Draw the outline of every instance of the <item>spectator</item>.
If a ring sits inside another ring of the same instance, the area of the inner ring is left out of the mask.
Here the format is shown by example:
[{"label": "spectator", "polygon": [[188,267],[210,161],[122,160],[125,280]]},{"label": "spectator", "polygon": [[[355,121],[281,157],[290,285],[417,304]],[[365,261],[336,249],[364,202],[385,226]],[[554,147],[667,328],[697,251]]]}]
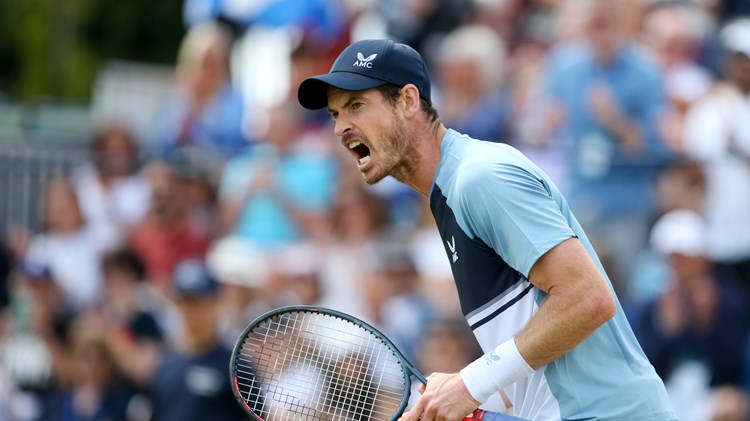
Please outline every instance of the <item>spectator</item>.
[{"label": "spectator", "polygon": [[725,23],[733,19],[747,16],[750,12],[750,4],[742,0],[718,0],[720,1],[706,2],[704,7],[711,8],[715,11],[720,22]]},{"label": "spectator", "polygon": [[711,73],[697,63],[699,50],[708,33],[708,18],[697,6],[686,3],[667,2],[653,6],[644,19],[641,37],[643,43],[662,68],[662,80],[669,107],[659,122],[659,128],[665,143],[675,152],[682,153],[683,147],[684,117],[691,105],[709,92],[714,82]]},{"label": "spectator", "polygon": [[680,159],[666,165],[660,172],[655,187],[657,194],[657,211],[660,215],[675,209],[686,209],[701,213],[706,195],[706,176],[701,164],[689,159]]},{"label": "spectator", "polygon": [[724,62],[724,78],[708,96],[695,104],[686,115],[684,146],[686,154],[702,164],[706,175],[707,191],[705,213],[708,226],[708,254],[711,259],[734,270],[746,286],[750,286],[750,225],[748,221],[750,210],[750,42],[750,18],[743,18],[732,22],[721,30],[719,37],[722,46],[726,51]]},{"label": "spectator", "polygon": [[473,137],[500,142],[509,142],[510,107],[507,97],[502,90],[502,83],[505,77],[506,47],[504,41],[494,32],[485,26],[463,26],[448,34],[441,43],[436,59],[437,75],[436,84],[439,88],[439,103],[436,105],[445,124]]},{"label": "spectator", "polygon": [[239,33],[248,26],[256,26],[271,28],[292,28],[309,33],[323,49],[327,43],[335,42],[341,36],[344,28],[342,5],[337,1],[333,2],[328,0],[309,0],[302,2],[295,0],[266,0],[259,2],[247,3],[235,0],[185,0],[183,14],[187,27],[213,20],[218,20],[228,23]]},{"label": "spectator", "polygon": [[387,35],[394,40],[411,46],[427,57],[428,65],[441,38],[459,26],[469,15],[471,7],[461,0],[422,0],[418,1],[400,0],[388,0],[380,3],[380,11],[385,20]]},{"label": "spectator", "polygon": [[287,246],[273,257],[274,263],[270,281],[275,307],[286,305],[320,305],[324,298],[325,292],[322,277],[322,253],[314,244],[301,242]]},{"label": "spectator", "polygon": [[152,187],[152,197],[151,206],[145,218],[133,228],[129,236],[129,248],[143,261],[148,280],[163,291],[168,291],[172,273],[177,262],[186,258],[203,257],[210,242],[210,237],[200,224],[191,219],[183,187],[174,168],[167,164],[158,163],[149,167],[148,174]]},{"label": "spectator", "polygon": [[179,420],[183,421],[216,419],[229,421],[246,419],[235,399],[231,390],[228,368],[231,352],[219,342],[220,303],[217,283],[200,260],[184,260],[177,266],[174,273],[173,290],[177,307],[184,323],[184,329],[175,348],[164,355],[151,375],[150,382],[154,403],[154,417],[161,421]]},{"label": "spectator", "polygon": [[12,411],[17,418],[23,420],[34,420],[41,417],[48,399],[55,392],[56,380],[65,377],[66,357],[66,342],[74,314],[69,307],[59,286],[54,282],[51,271],[44,265],[26,259],[19,264],[15,285],[10,307],[18,310],[10,313],[9,330],[4,333],[2,340],[2,369],[16,389],[12,399],[17,403],[22,401],[25,405],[12,405]]},{"label": "spectator", "polygon": [[[324,72],[330,68],[334,60],[340,49],[331,47],[321,51],[321,46],[316,44],[314,39],[307,37],[303,37],[298,43],[294,45],[289,54],[290,76],[289,88],[287,98],[291,96],[293,91],[290,87],[297,87],[305,78]],[[330,123],[330,115],[322,110],[316,112],[306,112],[303,117],[305,121],[304,125],[310,129],[319,128]],[[329,57],[331,50],[333,53],[333,57]]]},{"label": "spectator", "polygon": [[59,286],[67,303],[77,312],[98,303],[102,295],[102,283],[100,261],[102,254],[116,245],[114,232],[99,226],[88,224],[81,212],[80,202],[69,180],[63,177],[57,177],[48,181],[43,192],[41,205],[43,231],[33,237],[26,251],[27,258],[49,269],[54,280]]},{"label": "spectator", "polygon": [[[335,303],[336,308],[364,318],[368,315],[365,302],[363,283],[364,272],[361,264],[367,257],[369,244],[387,235],[390,227],[388,223],[388,209],[384,200],[359,183],[349,183],[342,181],[333,211],[334,228],[331,240],[325,249],[322,278],[327,295],[326,302]],[[357,181],[353,176],[347,179]]]},{"label": "spectator", "polygon": [[660,159],[666,153],[657,134],[655,123],[665,103],[657,66],[645,58],[624,34],[626,29],[620,15],[627,6],[623,0],[606,3],[594,0],[582,0],[586,32],[580,41],[561,45],[550,53],[547,74],[546,97],[551,104],[550,121],[559,123],[565,140],[570,142],[570,166],[567,181],[571,206],[605,262],[609,263],[613,284],[622,293],[637,253],[645,244],[648,219],[653,211],[654,200],[651,188]]},{"label": "spectator", "polygon": [[100,128],[94,136],[90,144],[91,161],[76,170],[71,179],[79,199],[82,213],[88,223],[115,231],[116,241],[121,243],[127,230],[144,217],[148,209],[150,197],[150,188],[147,180],[138,171],[138,147],[128,128],[116,123],[110,123]]},{"label": "spectator", "polygon": [[[690,160],[677,160],[664,168],[659,174],[655,187],[657,194],[657,213],[661,215],[677,210],[688,210],[698,213],[702,211],[706,193],[706,184],[705,175],[700,165]],[[670,271],[669,266],[659,254],[650,246],[639,251],[638,259],[628,282],[627,296],[622,300],[625,306],[638,306],[654,299],[664,290]]]},{"label": "spectator", "polygon": [[43,419],[66,421],[126,421],[129,402],[135,395],[135,390],[126,383],[120,381],[112,358],[104,342],[104,333],[101,326],[84,315],[75,321],[70,332],[67,361],[63,369],[64,377],[60,379],[60,390],[50,396]]},{"label": "spectator", "polygon": [[[221,285],[220,291],[222,304],[222,336],[229,345],[233,343],[249,323],[264,312],[270,310],[271,302],[268,286],[272,265],[269,253],[265,253],[262,249],[239,237],[226,237],[213,243],[207,255],[207,266]],[[293,262],[283,262],[288,266]]]},{"label": "spectator", "polygon": [[[124,373],[136,384],[148,390],[153,404],[153,419],[162,421],[179,420],[185,421],[214,419],[229,420],[245,419],[231,392],[228,371],[230,352],[220,341],[220,328],[221,306],[219,298],[219,286],[201,261],[196,259],[188,259],[179,262],[175,270],[171,291],[183,327],[175,336],[174,343],[164,351],[158,354],[137,355],[139,349],[117,337],[108,338],[109,349],[116,351],[117,363],[124,368]],[[120,345],[127,345],[124,349],[115,349]]]},{"label": "spectator", "polygon": [[328,234],[326,227],[331,225],[327,214],[332,208],[336,190],[337,165],[327,146],[320,143],[313,132],[305,132],[303,110],[290,101],[267,113],[269,124],[263,141],[250,151],[233,159],[227,166],[220,187],[220,205],[226,231],[263,247],[278,248],[295,241]]},{"label": "spectator", "polygon": [[363,287],[366,295],[367,311],[371,320],[395,343],[408,359],[414,359],[417,346],[425,330],[437,317],[437,311],[426,298],[420,295],[417,289],[419,276],[415,265],[405,243],[395,238],[370,242],[364,260],[359,263],[364,272]]},{"label": "spectator", "polygon": [[104,302],[101,308],[103,325],[107,327],[105,337],[110,352],[123,371],[136,371],[159,354],[166,341],[159,322],[159,314],[149,307],[157,305],[156,300],[148,286],[143,284],[145,280],[145,269],[139,258],[129,250],[123,249],[105,255],[102,262],[105,282]]},{"label": "spectator", "polygon": [[[470,329],[462,319],[443,319],[429,326],[424,333],[418,343],[414,361],[419,371],[423,373],[446,372],[457,372],[480,356],[482,352]],[[414,403],[419,395],[417,389],[419,384],[414,384],[412,394],[410,398],[410,404]]]},{"label": "spectator", "polygon": [[212,171],[219,171],[225,160],[242,150],[249,143],[242,126],[246,110],[243,99],[231,84],[229,64],[231,37],[218,23],[206,22],[192,27],[186,35],[180,48],[176,72],[176,86],[158,121],[155,134],[156,145],[168,159],[186,160],[201,168]]},{"label": "spectator", "polygon": [[[662,293],[631,318],[635,331],[644,350],[660,376],[664,379],[672,401],[680,419],[712,419],[710,412],[723,408],[708,408],[709,394],[718,387],[740,388],[742,384],[743,361],[749,324],[748,299],[732,277],[713,268],[706,254],[707,228],[698,213],[685,210],[676,210],[665,215],[656,222],[651,235],[652,246],[667,259],[671,274]],[[745,419],[749,414],[743,413],[726,419]]]}]

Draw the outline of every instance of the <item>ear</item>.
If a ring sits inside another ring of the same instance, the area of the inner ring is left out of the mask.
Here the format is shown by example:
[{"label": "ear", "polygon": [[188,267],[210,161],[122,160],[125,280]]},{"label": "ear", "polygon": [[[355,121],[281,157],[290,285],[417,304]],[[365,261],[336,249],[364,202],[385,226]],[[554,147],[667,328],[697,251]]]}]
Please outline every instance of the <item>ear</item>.
[{"label": "ear", "polygon": [[418,115],[420,106],[420,97],[418,89],[415,85],[411,84],[406,84],[401,90],[400,96],[401,104],[405,117],[409,118],[413,118],[414,116]]}]

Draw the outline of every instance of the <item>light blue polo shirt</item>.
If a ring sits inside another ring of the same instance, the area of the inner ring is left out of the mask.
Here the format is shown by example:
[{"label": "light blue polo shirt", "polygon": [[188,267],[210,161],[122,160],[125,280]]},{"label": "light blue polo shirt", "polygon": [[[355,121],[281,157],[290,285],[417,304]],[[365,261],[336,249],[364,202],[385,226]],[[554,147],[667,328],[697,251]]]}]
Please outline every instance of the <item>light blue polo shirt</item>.
[{"label": "light blue polo shirt", "polygon": [[[546,294],[529,283],[528,274],[537,260],[556,245],[572,237],[579,239],[606,279],[610,282],[595,252],[558,189],[544,173],[517,150],[508,145],[476,140],[449,129],[441,144],[441,159],[430,194],[430,205],[451,264],[464,315],[483,349],[487,352],[519,332],[544,303]],[[532,420],[676,420],[663,384],[641,349],[618,302],[616,315],[571,351],[505,390],[514,404],[515,415]]]}]

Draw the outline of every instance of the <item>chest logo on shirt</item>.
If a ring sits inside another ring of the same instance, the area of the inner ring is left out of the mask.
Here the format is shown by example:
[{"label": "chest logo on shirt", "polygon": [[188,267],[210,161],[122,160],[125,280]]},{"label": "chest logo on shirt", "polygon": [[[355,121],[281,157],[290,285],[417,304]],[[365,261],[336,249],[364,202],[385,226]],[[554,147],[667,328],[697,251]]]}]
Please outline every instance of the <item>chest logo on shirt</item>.
[{"label": "chest logo on shirt", "polygon": [[196,396],[204,396],[209,397],[218,395],[221,391],[223,383],[221,373],[214,369],[209,367],[198,366],[188,367],[185,373],[185,383],[189,391]]},{"label": "chest logo on shirt", "polygon": [[455,238],[453,235],[451,238],[451,242],[446,241],[446,245],[447,244],[449,249],[452,254],[452,262],[455,263],[458,259],[458,254],[456,248],[455,242]]}]

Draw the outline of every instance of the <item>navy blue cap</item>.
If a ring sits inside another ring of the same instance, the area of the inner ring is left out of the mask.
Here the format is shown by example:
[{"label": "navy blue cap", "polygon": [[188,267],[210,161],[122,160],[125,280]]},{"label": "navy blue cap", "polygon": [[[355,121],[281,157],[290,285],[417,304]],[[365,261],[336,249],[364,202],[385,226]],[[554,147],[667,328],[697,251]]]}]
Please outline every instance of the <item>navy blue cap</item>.
[{"label": "navy blue cap", "polygon": [[193,296],[210,296],[215,294],[219,288],[216,280],[211,274],[203,261],[196,259],[190,259],[179,262],[173,273],[173,283],[172,287],[175,294],[180,297]]},{"label": "navy blue cap", "polygon": [[419,53],[409,46],[384,39],[374,39],[355,42],[347,47],[338,57],[334,63],[329,73],[308,78],[301,83],[298,90],[298,99],[301,105],[308,109],[319,109],[327,107],[327,88],[331,86],[348,91],[366,90],[387,84],[391,84],[402,87],[408,84],[413,84],[417,87],[422,98],[431,103],[430,91],[431,86],[428,72],[424,61]]}]

